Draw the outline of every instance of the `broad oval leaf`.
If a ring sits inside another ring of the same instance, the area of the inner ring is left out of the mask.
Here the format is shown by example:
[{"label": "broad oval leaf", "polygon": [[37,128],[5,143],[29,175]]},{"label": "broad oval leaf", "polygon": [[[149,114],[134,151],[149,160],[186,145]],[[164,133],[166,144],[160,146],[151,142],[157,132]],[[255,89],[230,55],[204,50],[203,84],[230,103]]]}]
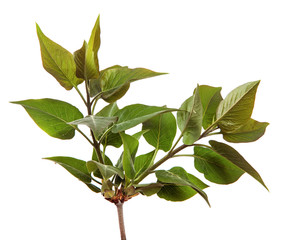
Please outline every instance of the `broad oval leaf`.
[{"label": "broad oval leaf", "polygon": [[91,176],[86,166],[86,162],[85,161],[70,157],[60,156],[55,156],[57,157],[53,157],[43,158],[45,159],[53,161],[57,163],[63,167],[74,176],[80,180],[85,183],[91,183]]},{"label": "broad oval leaf", "polygon": [[223,136],[224,139],[229,142],[238,143],[252,142],[257,140],[264,135],[266,128],[269,124],[270,123],[264,122],[259,122],[255,120],[251,119],[247,122],[247,123],[236,130],[230,133],[222,132]]},{"label": "broad oval leaf", "polygon": [[75,86],[83,82],[84,80],[80,78],[77,78],[76,73],[76,65],[72,54],[68,51],[62,47],[45,36],[38,25],[36,25],[38,38],[39,40],[41,50],[41,54],[43,66],[47,72],[51,74],[60,84],[62,86],[67,90],[71,90]]},{"label": "broad oval leaf", "polygon": [[97,54],[100,47],[100,16],[98,16],[94,27],[87,45],[85,59],[85,75],[88,80],[91,79],[97,79],[99,76],[99,67],[98,58]]},{"label": "broad oval leaf", "polygon": [[228,145],[223,143],[211,140],[209,142],[213,149],[219,154],[227,159],[235,165],[250,175],[254,178],[260,183],[267,189],[268,189],[264,183],[261,177],[257,171],[238,153],[235,149]]},{"label": "broad oval leaf", "polygon": [[117,117],[104,117],[92,115],[90,115],[88,116],[68,123],[71,125],[85,125],[89,127],[93,132],[97,141],[103,135],[105,131],[109,128],[117,121]]},{"label": "broad oval leaf", "polygon": [[218,107],[216,114],[216,122],[220,128],[224,132],[232,132],[236,130],[245,124],[250,118],[253,110],[256,92],[260,81],[253,81],[255,82],[250,82],[242,85],[238,87],[229,93],[224,100],[222,100]]},{"label": "broad oval leaf", "polygon": [[83,115],[77,108],[70,104],[62,101],[51,99],[45,98],[47,99],[33,99],[21,101],[13,102],[12,103],[18,104],[23,106],[30,116],[39,127],[48,134],[53,137],[61,139],[70,139],[74,137],[75,131],[74,127],[70,126],[68,123],[75,120],[79,119],[83,117]]},{"label": "broad oval leaf", "polygon": [[202,105],[203,109],[203,117],[202,124],[204,129],[206,129],[215,121],[216,117],[216,112],[217,108],[222,100],[222,96],[221,96],[220,92],[222,88],[220,87],[213,87],[205,85],[201,85],[200,87],[199,85],[199,92]]},{"label": "broad oval leaf", "polygon": [[144,130],[148,130],[143,136],[148,143],[153,146],[157,149],[160,149],[166,152],[170,150],[174,139],[176,134],[176,120],[173,114],[169,112],[169,113],[160,114],[160,115],[154,117],[143,123],[143,125],[142,129]]},{"label": "broad oval leaf", "polygon": [[203,173],[205,178],[210,181],[214,183],[221,184],[230,184],[236,181],[243,175],[244,171],[235,165],[229,160],[210,148],[196,146],[194,149],[194,163],[195,167],[199,172]]},{"label": "broad oval leaf", "polygon": [[165,191],[172,191],[174,190],[170,190],[173,186],[167,189],[163,188],[167,186],[165,186],[158,192],[158,196],[167,200],[174,201],[183,201],[191,197],[197,193],[198,193],[202,196],[209,206],[210,206],[206,193],[201,190],[207,187],[209,187],[208,186],[199,180],[199,179],[188,173],[181,167],[174,167],[168,171],[164,170],[159,170],[155,172],[157,178],[160,182],[165,183],[173,184],[179,186],[186,186],[190,188],[185,188],[183,189],[184,193],[182,198],[180,195],[177,199],[175,194],[171,194],[174,192],[170,192],[169,194],[165,194]]},{"label": "broad oval leaf", "polygon": [[170,183],[167,185],[165,184],[157,194],[161,198],[171,201],[183,201],[188,199],[198,193],[203,197],[210,207],[210,205],[206,193],[201,190],[204,189],[208,187],[208,186],[200,180],[194,176],[186,172],[183,168],[179,167],[174,167],[168,171],[162,170],[156,171],[156,176],[158,180],[165,183]]},{"label": "broad oval leaf", "polygon": [[163,107],[151,106],[149,106],[141,104],[135,104],[124,107],[124,108],[119,110],[115,115],[118,117],[118,121],[114,125],[111,132],[116,133],[121,132],[131,128],[152,118],[160,114],[172,111],[176,111],[176,109],[171,109]]},{"label": "broad oval leaf", "polygon": [[199,87],[197,87],[193,96],[189,98],[181,105],[180,110],[183,110],[178,112],[177,113],[177,120],[178,126],[183,136],[183,140],[184,144],[189,145],[193,144],[195,141],[199,139],[201,133],[202,127],[202,123],[203,109],[199,93]]}]

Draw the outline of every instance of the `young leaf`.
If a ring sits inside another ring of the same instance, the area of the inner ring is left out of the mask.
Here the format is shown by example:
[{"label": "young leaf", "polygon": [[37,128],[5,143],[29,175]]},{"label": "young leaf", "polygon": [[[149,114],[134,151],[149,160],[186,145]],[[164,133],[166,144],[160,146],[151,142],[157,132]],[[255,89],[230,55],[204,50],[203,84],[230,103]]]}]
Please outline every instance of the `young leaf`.
[{"label": "young leaf", "polygon": [[96,115],[96,116],[107,117],[111,117],[115,116],[116,113],[119,109],[116,102],[112,102],[114,103],[109,104],[99,111]]},{"label": "young leaf", "polygon": [[171,201],[183,201],[193,196],[198,193],[203,197],[210,207],[210,205],[206,193],[201,190],[207,187],[209,187],[200,180],[194,176],[186,172],[183,168],[179,167],[174,167],[168,171],[160,170],[156,171],[156,176],[160,182],[165,183],[169,183],[169,185],[163,186],[157,195],[161,198]]},{"label": "young leaf", "polygon": [[231,161],[219,154],[211,148],[207,148],[196,146],[194,149],[194,163],[195,167],[199,172],[203,173],[205,178],[210,181],[214,183],[221,184],[230,184],[238,180],[242,175],[244,171],[232,163]]},{"label": "young leaf", "polygon": [[90,183],[92,179],[91,180],[91,176],[86,166],[86,162],[85,161],[69,157],[59,156],[55,156],[57,157],[53,157],[43,158],[45,159],[53,161],[57,163],[63,167],[74,176],[80,180],[85,183]]},{"label": "young leaf", "polygon": [[[160,73],[149,70],[148,69],[140,68],[131,69],[127,67],[115,66],[117,67],[112,67],[105,70],[101,72],[100,78],[100,84],[102,92],[103,92],[102,97],[105,101],[109,102],[113,102],[121,98],[127,91],[129,87],[131,82],[160,75],[165,73]],[[91,92],[91,96],[94,96],[94,93]]]},{"label": "young leaf", "polygon": [[124,133],[120,133],[120,134],[123,144],[124,149],[123,154],[122,160],[123,168],[127,177],[132,180],[135,176],[135,172],[134,163],[135,157],[138,147],[139,143],[137,139],[131,136]]},{"label": "young leaf", "polygon": [[226,144],[219,142],[211,140],[209,142],[212,147],[216,152],[230,161],[238,167],[250,175],[254,178],[260,183],[267,189],[267,188],[258,172],[238,153],[235,149],[231,147]]},{"label": "young leaf", "polygon": [[216,110],[219,104],[222,100],[222,97],[220,93],[221,89],[221,87],[213,87],[205,85],[201,85],[200,87],[199,85],[199,93],[203,109],[203,118],[202,125],[204,129],[206,129],[213,123],[216,118]]},{"label": "young leaf", "polygon": [[230,133],[222,132],[223,136],[224,139],[229,142],[237,143],[252,142],[257,140],[264,135],[266,128],[269,124],[270,123],[264,122],[259,122],[255,120],[251,119],[247,122],[247,123],[236,130]]},{"label": "young leaf", "polygon": [[86,51],[87,45],[86,41],[84,41],[82,47],[78,50],[74,52],[73,57],[74,55],[74,60],[76,64],[76,76],[79,78],[85,79],[85,65]]},{"label": "young leaf", "polygon": [[45,99],[33,99],[21,101],[13,102],[12,103],[18,104],[23,106],[30,116],[39,127],[48,134],[53,137],[61,139],[70,139],[74,137],[75,133],[75,129],[67,123],[83,117],[82,113],[75,107],[68,103],[62,101],[51,99]]},{"label": "young leaf", "polygon": [[183,140],[184,144],[189,145],[193,144],[200,136],[202,128],[202,122],[203,110],[201,101],[199,93],[199,87],[197,87],[193,96],[189,98],[181,105],[180,110],[183,110],[177,113],[177,120],[178,126],[183,136]]},{"label": "young leaf", "polygon": [[171,147],[176,134],[176,120],[173,114],[169,112],[170,113],[167,113],[161,114],[150,119],[143,123],[143,125],[142,129],[145,130],[150,130],[143,135],[146,141],[157,149],[160,149],[166,152],[170,150]]},{"label": "young leaf", "polygon": [[68,123],[71,125],[85,125],[89,127],[93,132],[97,140],[103,135],[103,133],[117,121],[117,117],[103,117],[91,115],[88,116]]},{"label": "young leaf", "polygon": [[40,45],[41,50],[41,54],[43,66],[47,72],[49,72],[60,84],[62,86],[67,90],[71,90],[75,86],[83,82],[84,80],[80,78],[77,78],[76,73],[76,65],[72,54],[68,51],[45,36],[38,25],[36,25],[37,29],[37,33]]},{"label": "young leaf", "polygon": [[98,16],[94,27],[91,34],[89,41],[87,45],[85,60],[85,74],[87,79],[97,79],[99,76],[99,69],[98,56],[97,56],[100,45],[100,16]]},{"label": "young leaf", "polygon": [[111,132],[116,133],[121,132],[131,128],[152,118],[160,114],[172,111],[175,111],[175,109],[171,109],[163,107],[150,106],[139,104],[135,104],[124,107],[124,108],[119,110],[115,115],[118,117],[118,121],[114,125]]},{"label": "young leaf", "polygon": [[253,110],[256,92],[260,81],[253,81],[255,82],[250,82],[242,85],[230,92],[224,100],[222,100],[217,109],[216,116],[216,122],[222,131],[223,132],[233,132],[245,124],[250,118]]}]

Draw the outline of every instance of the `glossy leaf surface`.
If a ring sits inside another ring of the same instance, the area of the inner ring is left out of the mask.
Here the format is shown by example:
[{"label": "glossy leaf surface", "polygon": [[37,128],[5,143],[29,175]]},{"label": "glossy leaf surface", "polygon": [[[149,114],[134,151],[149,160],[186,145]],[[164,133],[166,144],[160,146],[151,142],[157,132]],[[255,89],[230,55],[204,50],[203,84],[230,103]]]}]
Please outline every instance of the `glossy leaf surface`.
[{"label": "glossy leaf surface", "polygon": [[13,103],[22,105],[37,125],[44,131],[51,136],[56,138],[63,139],[70,139],[74,137],[75,133],[75,129],[67,123],[83,117],[82,113],[75,107],[68,103],[62,101],[51,99],[45,99],[33,99],[15,102]]},{"label": "glossy leaf surface", "polygon": [[136,191],[142,193],[142,194],[147,196],[151,196],[159,192],[164,185],[160,183],[151,183],[149,184],[140,184],[136,186]]},{"label": "glossy leaf surface", "polygon": [[209,187],[200,180],[194,176],[186,172],[183,168],[179,167],[174,167],[168,171],[162,170],[156,171],[156,176],[160,182],[165,183],[169,183],[169,185],[166,185],[161,188],[161,190],[156,194],[161,198],[171,201],[183,201],[188,199],[198,193],[203,197],[210,207],[210,205],[206,193],[201,190]]},{"label": "glossy leaf surface", "polygon": [[229,93],[226,97],[219,105],[216,114],[216,122],[223,132],[231,132],[235,131],[246,123],[250,118],[253,110],[255,98],[256,91],[260,81],[256,81],[254,82],[250,82],[242,85],[238,87]]},{"label": "glossy leaf surface", "polygon": [[203,109],[199,93],[199,88],[197,87],[193,96],[189,98],[181,105],[180,110],[184,110],[177,113],[177,120],[178,126],[183,136],[183,140],[184,144],[189,145],[193,144],[200,136],[202,128]]},{"label": "glossy leaf surface", "polygon": [[160,114],[172,111],[175,109],[171,109],[163,107],[151,106],[140,104],[134,104],[125,107],[121,109],[115,114],[118,118],[117,122],[112,129],[112,133],[117,133],[131,128],[152,118]]},{"label": "glossy leaf surface", "polygon": [[62,86],[67,90],[71,90],[75,86],[83,82],[83,79],[77,78],[76,73],[76,65],[72,54],[68,51],[62,47],[45,36],[38,25],[36,25],[37,29],[37,33],[40,44],[42,61],[44,67],[46,71],[52,75],[60,84]]},{"label": "glossy leaf surface", "polygon": [[160,149],[166,152],[170,150],[171,147],[176,134],[176,120],[173,114],[169,112],[170,113],[164,113],[152,118],[147,121],[143,123],[143,125],[142,129],[145,130],[149,130],[143,135],[146,141],[151,145],[158,149]]},{"label": "glossy leaf surface", "polygon": [[247,123],[236,130],[232,132],[228,133],[224,132],[223,135],[223,137],[226,141],[236,143],[252,142],[257,140],[264,135],[266,128],[269,124],[270,123],[264,122],[259,122],[255,120],[251,119],[247,122]]},{"label": "glossy leaf surface", "polygon": [[213,123],[216,118],[216,111],[219,104],[222,100],[222,97],[220,93],[221,89],[221,87],[213,87],[205,85],[201,85],[200,87],[199,85],[199,93],[203,109],[203,117],[202,124],[204,129],[206,129]]},{"label": "glossy leaf surface", "polygon": [[216,152],[230,161],[244,171],[250,175],[254,178],[266,188],[267,188],[258,172],[238,153],[235,149],[226,144],[211,140],[209,142],[212,147]]}]

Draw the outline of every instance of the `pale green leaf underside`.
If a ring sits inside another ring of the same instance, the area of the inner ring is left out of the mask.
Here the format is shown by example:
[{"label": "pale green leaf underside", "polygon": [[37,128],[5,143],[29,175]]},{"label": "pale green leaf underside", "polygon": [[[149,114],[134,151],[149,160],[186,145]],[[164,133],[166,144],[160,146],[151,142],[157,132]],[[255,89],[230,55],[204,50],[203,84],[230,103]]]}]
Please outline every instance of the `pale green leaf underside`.
[{"label": "pale green leaf underside", "polygon": [[87,117],[70,122],[68,123],[71,125],[85,125],[89,127],[93,132],[97,140],[99,139],[101,135],[117,121],[117,117],[103,117],[92,115],[87,116]]}]

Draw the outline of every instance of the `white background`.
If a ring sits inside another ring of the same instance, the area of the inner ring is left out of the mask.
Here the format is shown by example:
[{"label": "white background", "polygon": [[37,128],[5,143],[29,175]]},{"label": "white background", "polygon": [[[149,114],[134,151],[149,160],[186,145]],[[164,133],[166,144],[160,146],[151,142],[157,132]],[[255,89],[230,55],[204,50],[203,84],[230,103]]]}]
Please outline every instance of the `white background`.
[{"label": "white background", "polygon": [[[115,207],[106,201],[98,194],[94,194],[61,167],[41,158],[59,155],[71,156],[86,160],[90,159],[90,148],[79,135],[69,142],[51,138],[37,127],[22,108],[7,102],[11,101],[46,97],[69,101],[84,111],[75,90],[67,92],[42,68],[38,41],[36,36],[35,21],[39,24],[46,35],[72,52],[80,48],[84,39],[88,40],[97,15],[101,14],[101,48],[99,52],[101,69],[115,64],[142,67],[171,74],[134,83],[124,99],[118,103],[121,108],[126,104],[139,103],[177,107],[190,96],[197,83],[223,87],[223,96],[236,87],[246,82],[261,79],[253,117],[258,120],[270,122],[265,136],[255,143],[234,145],[262,176],[270,191],[268,192],[250,176],[245,175],[233,185],[225,186],[208,183],[211,187],[206,190],[213,208],[209,208],[199,195],[182,203],[167,202],[157,197],[137,197],[125,204],[125,217],[127,234],[129,240],[150,239],[192,239],[196,240],[215,239],[221,240],[250,239],[284,239],[283,226],[283,170],[284,166],[283,151],[284,23],[284,6],[283,1],[149,1],[53,1],[11,0],[1,4],[0,13],[1,35],[0,39],[1,57],[1,113],[0,222],[0,239],[7,240],[27,239],[32,240],[69,239],[120,239]],[[165,169],[179,163],[188,171],[204,179],[193,167],[192,159],[175,159],[166,164]]]}]

